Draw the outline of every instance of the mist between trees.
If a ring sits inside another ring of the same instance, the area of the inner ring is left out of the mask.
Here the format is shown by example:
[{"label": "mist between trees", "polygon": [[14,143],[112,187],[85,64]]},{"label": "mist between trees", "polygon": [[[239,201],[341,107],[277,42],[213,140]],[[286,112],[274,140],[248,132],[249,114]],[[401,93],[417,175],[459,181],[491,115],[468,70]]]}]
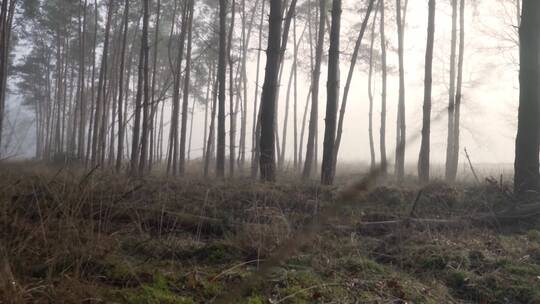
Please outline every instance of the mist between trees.
[{"label": "mist between trees", "polygon": [[[98,167],[141,176],[153,171],[172,176],[184,176],[187,170],[206,176],[230,177],[246,175],[272,181],[283,172],[291,172],[305,180],[319,178],[323,184],[332,184],[339,164],[355,164],[360,171],[380,165],[399,182],[407,175],[418,175],[422,183],[430,180],[431,165],[445,167],[434,174],[449,181],[456,181],[459,166],[466,168],[463,148],[468,147],[474,159],[502,163],[512,162],[514,126],[516,92],[521,2],[517,1],[414,1],[402,0],[330,1],[307,0],[263,1],[200,1],[178,0],[140,1],[66,1],[13,0],[2,2],[2,143],[3,158],[32,157],[42,160],[71,162],[89,168]],[[492,114],[507,120],[486,129]],[[419,140],[408,142],[407,138],[420,135]],[[502,151],[493,155],[490,150]]]}]

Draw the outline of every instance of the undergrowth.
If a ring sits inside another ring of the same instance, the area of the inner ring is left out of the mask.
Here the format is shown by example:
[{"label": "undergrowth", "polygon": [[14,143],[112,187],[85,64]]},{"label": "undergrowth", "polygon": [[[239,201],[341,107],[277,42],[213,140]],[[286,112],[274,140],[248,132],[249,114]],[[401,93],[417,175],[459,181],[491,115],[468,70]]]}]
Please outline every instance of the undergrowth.
[{"label": "undergrowth", "polygon": [[[338,188],[327,188],[291,182],[273,185],[244,180],[229,181],[175,180],[159,177],[136,180],[106,172],[9,165],[0,169],[0,303],[105,303],[212,303],[235,287],[249,281],[281,245],[297,234],[324,208],[333,208]],[[311,243],[274,265],[264,281],[243,291],[241,303],[257,304],[262,303],[540,303],[540,227],[533,223],[517,222],[510,226],[487,225],[444,228],[440,227],[401,225],[381,230],[367,232],[355,227],[364,222],[392,220],[409,216],[438,219],[486,212],[515,203],[508,196],[503,185],[488,183],[484,185],[451,187],[441,183],[435,183],[421,190],[412,186],[404,189],[388,185],[358,195],[356,203],[344,209]]]}]

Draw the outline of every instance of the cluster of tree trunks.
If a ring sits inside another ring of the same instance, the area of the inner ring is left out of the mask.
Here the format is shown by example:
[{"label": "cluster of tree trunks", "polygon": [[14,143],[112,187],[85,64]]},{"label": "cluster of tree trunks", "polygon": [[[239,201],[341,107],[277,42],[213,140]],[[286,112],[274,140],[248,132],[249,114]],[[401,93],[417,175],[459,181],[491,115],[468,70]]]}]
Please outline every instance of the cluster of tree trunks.
[{"label": "cluster of tree trunks", "polygon": [[[20,88],[29,103],[33,104],[36,117],[36,157],[53,160],[57,156],[75,158],[91,167],[110,167],[119,172],[127,168],[132,175],[141,176],[165,158],[167,174],[184,175],[192,152],[193,118],[197,102],[204,102],[205,122],[202,152],[205,176],[209,176],[214,162],[217,177],[233,176],[246,162],[248,127],[248,108],[253,107],[252,121],[251,174],[267,181],[275,181],[277,168],[284,171],[287,157],[291,101],[294,136],[293,165],[305,180],[313,177],[318,165],[318,140],[320,80],[324,56],[326,34],[329,33],[326,106],[321,178],[322,184],[332,184],[334,180],[351,84],[365,33],[370,25],[368,89],[369,109],[369,134],[371,167],[376,168],[377,158],[384,176],[387,171],[388,156],[386,147],[388,79],[386,17],[388,5],[384,0],[368,0],[353,51],[341,101],[339,76],[340,54],[341,1],[311,0],[302,3],[307,12],[303,31],[298,36],[297,1],[269,1],[221,0],[214,4],[175,0],[163,1],[142,0],[137,6],[133,1],[96,1],[80,0],[70,4],[69,10],[39,2],[34,14],[41,15],[27,24],[24,38],[33,48],[22,64],[17,67]],[[537,57],[539,40],[536,36],[539,20],[536,1],[515,1],[520,28],[520,103],[515,168],[516,172],[515,185],[518,192],[538,189],[540,178],[538,167],[538,121]],[[451,182],[456,180],[460,146],[460,130],[465,44],[465,0],[452,0],[452,29],[450,52],[446,178]],[[395,0],[395,6],[399,87],[396,128],[395,175],[399,183],[405,176],[406,123],[405,102],[405,34],[408,0]],[[428,13],[422,139],[417,172],[422,183],[430,179],[430,149],[432,82],[435,28],[436,0],[427,2]],[[3,0],[0,5],[0,144],[1,148],[13,23],[20,3],[16,0]],[[299,49],[306,40],[310,48],[309,71],[310,85],[302,116],[298,93]],[[373,87],[376,60],[380,60],[381,84],[379,153],[376,153],[373,127],[375,95]],[[253,102],[249,102],[247,66],[253,28],[258,34],[257,66]],[[207,50],[200,44],[201,33],[197,32],[197,17],[203,7],[215,9],[216,18],[211,18],[215,31],[209,31]],[[281,82],[288,48],[292,50],[292,59],[285,100],[283,124],[279,127],[277,117]],[[170,22],[167,56],[163,56],[161,21],[164,15]],[[268,29],[264,81],[260,85],[265,23],[268,19]],[[374,55],[377,35],[380,39],[380,58]],[[22,15],[33,11],[23,5]],[[100,16],[104,11],[106,17],[100,23]],[[164,115],[170,109],[170,120]],[[293,46],[288,47],[291,35]]]}]

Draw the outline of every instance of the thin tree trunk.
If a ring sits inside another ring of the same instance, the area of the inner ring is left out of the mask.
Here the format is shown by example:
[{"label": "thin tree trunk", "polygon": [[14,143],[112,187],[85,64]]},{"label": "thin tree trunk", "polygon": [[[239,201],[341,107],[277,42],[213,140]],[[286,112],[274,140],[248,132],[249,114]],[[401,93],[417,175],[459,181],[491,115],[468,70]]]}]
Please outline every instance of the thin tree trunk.
[{"label": "thin tree trunk", "polygon": [[119,93],[117,102],[118,104],[118,140],[116,166],[116,171],[120,172],[122,163],[123,155],[125,127],[124,126],[124,112],[123,103],[124,83],[125,61],[125,56],[127,45],[128,26],[129,18],[129,0],[125,0],[124,15],[123,30],[122,47],[120,63],[119,88]]},{"label": "thin tree trunk", "polygon": [[377,6],[375,10],[375,14],[373,19],[371,31],[371,36],[369,56],[368,88],[369,108],[369,124],[368,128],[370,147],[370,167],[373,171],[376,167],[376,159],[374,143],[373,126],[373,107],[374,103],[373,84],[374,53],[375,33],[375,28],[377,20],[377,14],[380,8],[380,1],[381,0],[377,1]]},{"label": "thin tree trunk", "polygon": [[450,66],[449,100],[448,109],[448,129],[446,159],[445,176],[447,181],[452,182],[451,168],[453,163],[454,139],[455,106],[456,66],[457,40],[457,36],[458,0],[452,0],[452,26],[451,43]]},{"label": "thin tree trunk", "polygon": [[[204,169],[204,174],[205,178],[209,176],[209,169],[211,160],[214,156],[215,136],[215,125],[216,115],[218,103],[218,91],[219,81],[214,72],[214,79],[213,101],[211,113],[211,119],[208,138],[206,155]],[[214,62],[212,66],[216,65]]]},{"label": "thin tree trunk", "polygon": [[[179,125],[180,103],[180,93],[181,69],[183,58],[183,53],[187,28],[188,12],[188,8],[185,4],[182,15],[182,28],[180,34],[180,41],[176,64],[176,68],[173,72],[175,76],[174,77],[172,104],[170,133],[169,140],[169,146],[167,170],[167,174],[172,173],[173,176],[176,176],[178,168],[179,136],[178,137]],[[171,30],[171,38],[172,36],[172,28]]]},{"label": "thin tree trunk", "polygon": [[258,100],[260,71],[260,63],[262,48],[263,28],[264,16],[266,0],[262,0],[261,17],[259,27],[259,36],[257,57],[256,74],[254,99],[253,116],[252,139],[252,148],[251,171],[251,175],[253,179],[257,177],[259,162],[260,151],[259,148],[259,135],[260,122],[258,112],[259,108],[258,104]]},{"label": "thin tree trunk", "polygon": [[225,121],[226,77],[226,55],[227,50],[226,39],[227,34],[226,30],[227,0],[219,0],[219,45],[218,68],[218,73],[217,77],[218,81],[218,120],[217,149],[216,172],[218,178],[225,178]]},{"label": "thin tree trunk", "polygon": [[[405,151],[406,147],[405,100],[405,83],[404,60],[404,16],[402,19],[403,9],[401,4],[401,0],[396,0],[396,18],[398,34],[398,48],[399,70],[399,88],[398,111],[397,120],[396,153],[395,172],[398,183],[403,181],[405,172]],[[404,11],[406,12],[406,7]]]},{"label": "thin tree trunk", "polygon": [[77,153],[78,158],[82,161],[86,155],[84,155],[85,149],[85,133],[86,111],[86,102],[85,98],[86,94],[85,89],[85,61],[86,39],[86,30],[87,8],[87,0],[84,0],[84,4],[82,8],[83,13],[82,21],[82,25],[80,25],[80,36],[81,46],[80,63],[79,72],[80,76],[79,89],[79,119]]},{"label": "thin tree trunk", "polygon": [[228,38],[227,45],[227,54],[229,69],[229,128],[230,126],[229,135],[229,175],[231,178],[234,177],[235,169],[235,163],[236,159],[235,155],[236,139],[236,112],[234,106],[234,63],[232,55],[233,40],[234,34],[234,30],[236,11],[236,0],[231,0],[231,22],[229,28]]},{"label": "thin tree trunk", "polygon": [[326,7],[326,0],[320,0],[319,19],[318,40],[315,55],[315,65],[313,71],[311,91],[312,102],[309,126],[308,142],[307,143],[305,163],[303,173],[303,179],[306,180],[310,178],[312,174],[312,170],[316,153],[316,144],[318,125],[318,105],[319,85],[321,66],[323,51],[325,31]]},{"label": "thin tree trunk", "polygon": [[464,59],[465,43],[465,11],[465,5],[464,0],[460,0],[460,40],[459,45],[458,68],[457,73],[456,94],[455,101],[454,124],[453,153],[452,162],[450,170],[450,177],[452,181],[456,181],[459,160],[460,140],[460,120],[462,96],[463,70]]},{"label": "thin tree trunk", "polygon": [[98,155],[99,150],[101,150],[99,146],[101,142],[101,137],[106,135],[101,133],[100,130],[101,123],[100,119],[103,115],[105,99],[105,89],[108,58],[109,39],[113,7],[113,0],[110,0],[108,6],[107,21],[105,31],[105,39],[103,49],[103,53],[98,83],[95,115],[94,120],[92,147],[92,165],[95,166],[100,161],[100,155]]},{"label": "thin tree trunk", "polygon": [[152,74],[151,93],[151,116],[152,126],[150,131],[151,135],[150,142],[150,153],[149,157],[148,170],[151,171],[153,166],[153,162],[156,160],[157,146],[155,143],[156,139],[157,120],[156,117],[159,107],[159,102],[156,98],[156,91],[158,63],[159,34],[160,28],[161,6],[161,0],[157,0],[156,9],[156,16],[154,36],[153,68]]},{"label": "thin tree trunk", "polygon": [[[294,143],[294,154],[293,161],[294,169],[297,170],[298,168],[298,107],[298,44],[297,46],[298,41],[296,33],[296,14],[293,18],[293,29],[294,27],[293,35],[294,51],[293,55],[294,73],[294,81],[293,104],[293,121]],[[302,40],[300,37],[300,41]]]},{"label": "thin tree trunk", "polygon": [[187,27],[187,37],[186,62],[184,80],[183,102],[182,105],[181,130],[180,139],[180,148],[179,171],[181,177],[185,174],[186,150],[186,140],[187,124],[188,114],[190,86],[191,63],[192,43],[192,32],[193,16],[194,0],[189,0],[187,6],[188,4]]},{"label": "thin tree trunk", "polygon": [[349,71],[344,89],[341,105],[335,145],[335,154],[333,158],[334,168],[337,164],[337,160],[340,147],[343,130],[344,119],[345,115],[349,92],[360,48],[363,39],[369,20],[375,1],[376,0],[369,0],[367,11],[361,26],[360,30],[355,46],[351,59]]},{"label": "thin tree trunk", "polygon": [[381,109],[380,144],[381,164],[381,168],[382,174],[384,177],[387,173],[388,164],[387,164],[386,141],[386,123],[387,101],[387,63],[385,27],[385,0],[380,0],[380,27],[381,49],[381,75],[382,79],[381,98]]},{"label": "thin tree trunk", "polygon": [[434,36],[435,32],[435,24],[436,4],[435,0],[429,0],[428,4],[429,8],[428,20],[427,39],[425,62],[424,98],[423,113],[423,119],[422,136],[418,167],[418,174],[421,183],[428,183],[430,176],[430,135],[431,127],[432,81],[433,59]]},{"label": "thin tree trunk", "polygon": [[150,118],[150,109],[149,74],[149,45],[148,41],[149,15],[149,0],[143,0],[143,26],[141,47],[143,48],[143,82],[143,118],[142,123],[141,146],[138,174],[142,175],[145,171],[147,169],[149,137],[149,131],[151,123]]}]

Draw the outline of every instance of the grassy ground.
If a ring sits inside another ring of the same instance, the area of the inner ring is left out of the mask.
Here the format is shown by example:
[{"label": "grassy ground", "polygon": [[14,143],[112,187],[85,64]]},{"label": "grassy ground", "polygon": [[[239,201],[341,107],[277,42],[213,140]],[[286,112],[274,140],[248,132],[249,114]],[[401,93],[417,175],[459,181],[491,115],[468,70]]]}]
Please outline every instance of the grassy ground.
[{"label": "grassy ground", "polygon": [[[401,225],[371,229],[361,228],[363,223],[413,216],[433,219],[452,218],[495,210],[513,203],[504,186],[493,181],[480,186],[450,187],[438,182],[426,187],[417,201],[419,189],[412,185],[402,189],[388,185],[357,194],[352,204],[342,206],[335,198],[340,189],[298,184],[293,182],[265,185],[246,180],[228,182],[193,180],[168,180],[162,177],[133,180],[113,174],[31,166],[9,165],[0,169],[0,303],[281,303],[540,303],[540,225],[528,222],[515,222],[510,225],[465,225],[446,227],[423,225]],[[329,208],[341,208],[310,238],[302,238],[310,222]]]}]

